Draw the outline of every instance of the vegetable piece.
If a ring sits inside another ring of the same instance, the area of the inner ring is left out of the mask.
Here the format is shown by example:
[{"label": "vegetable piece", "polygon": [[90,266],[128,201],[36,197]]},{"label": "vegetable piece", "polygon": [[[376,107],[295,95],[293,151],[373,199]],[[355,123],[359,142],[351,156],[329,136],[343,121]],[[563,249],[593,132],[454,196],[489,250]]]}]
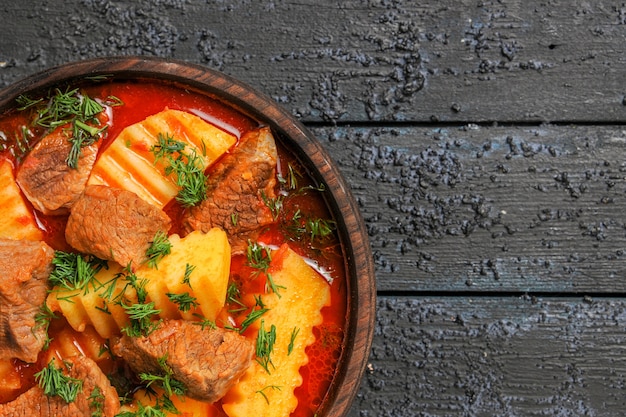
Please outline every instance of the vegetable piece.
[{"label": "vegetable piece", "polygon": [[[305,349],[314,342],[313,327],[322,323],[321,309],[330,302],[330,290],[325,280],[307,264],[304,259],[284,245],[278,251],[272,254],[272,263],[269,269],[276,284],[284,287],[279,296],[274,292],[263,295],[263,301],[268,310],[263,316],[263,320],[250,326],[259,330],[267,341],[267,334],[274,325],[275,333],[271,349],[267,349],[223,399],[223,409],[229,417],[243,417],[253,415],[257,417],[280,417],[289,415],[297,407],[297,400],[293,390],[303,383],[299,368],[309,362]],[[294,338],[294,328],[299,330]],[[260,343],[267,348],[268,343]]]},{"label": "vegetable piece", "polygon": [[177,175],[167,175],[166,170],[169,165],[166,158],[157,158],[152,149],[159,144],[159,135],[171,135],[175,140],[186,144],[185,151],[186,155],[195,154],[200,168],[204,170],[235,144],[236,138],[190,113],[168,109],[147,118],[140,122],[125,128],[102,154],[94,167],[88,184],[103,184],[132,191],[148,202],[162,208],[177,195],[181,188],[177,183]]},{"label": "vegetable piece", "polygon": [[[207,320],[214,322],[225,302],[230,268],[230,247],[226,234],[221,229],[215,228],[206,233],[194,232],[181,239],[178,235],[172,235],[168,238],[172,246],[170,252],[161,259],[157,269],[144,265],[137,269],[132,276],[135,280],[142,282],[143,300],[137,294],[137,290],[130,281],[131,273],[115,263],[110,263],[108,269],[102,268],[95,274],[90,282],[79,289],[70,289],[57,284],[47,297],[47,304],[52,312],[61,312],[73,329],[81,333],[90,325],[105,339],[117,334],[130,325],[129,310],[135,304],[154,303],[152,310],[159,310],[158,318],[165,318],[195,320],[198,315]],[[177,300],[193,300],[193,305],[185,311]]]},{"label": "vegetable piece", "polygon": [[3,209],[3,214],[0,218],[0,237],[18,240],[22,239],[31,240],[43,240],[43,234],[37,227],[36,221],[34,217],[27,207],[15,180],[11,163],[7,160],[0,161],[0,205]]},{"label": "vegetable piece", "polygon": [[101,269],[94,277],[87,290],[70,290],[56,285],[47,297],[47,306],[54,312],[61,312],[73,329],[82,333],[88,325],[92,325],[98,334],[104,338],[108,338],[115,334],[119,334],[120,330],[129,324],[129,317],[119,301],[125,299],[132,303],[137,300],[135,291],[124,278],[124,271],[121,266],[112,263],[108,269]]},{"label": "vegetable piece", "polygon": [[[230,246],[225,232],[217,227],[204,234],[199,231],[193,232],[182,238],[177,235],[170,235],[171,252],[162,258],[158,265],[158,269],[140,268],[136,273],[147,279],[146,289],[149,297],[161,311],[161,318],[184,318],[190,320],[198,313],[206,319],[214,321],[225,302],[230,266],[231,255]],[[171,298],[177,298],[166,294],[181,295],[188,294],[197,304],[197,308],[193,307],[185,311]]]}]

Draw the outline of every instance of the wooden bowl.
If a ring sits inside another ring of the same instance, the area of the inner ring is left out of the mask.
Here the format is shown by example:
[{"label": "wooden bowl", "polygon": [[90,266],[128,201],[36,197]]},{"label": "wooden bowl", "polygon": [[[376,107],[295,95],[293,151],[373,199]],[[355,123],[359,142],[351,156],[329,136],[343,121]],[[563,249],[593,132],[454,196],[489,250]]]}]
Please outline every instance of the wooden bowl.
[{"label": "wooden bowl", "polygon": [[179,61],[142,57],[112,57],[76,62],[49,69],[28,77],[9,86],[0,92],[0,112],[14,105],[15,98],[22,94],[48,88],[56,85],[101,75],[111,75],[119,79],[154,79],[170,81],[207,94],[270,126],[284,144],[297,158],[315,179],[327,187],[327,203],[337,222],[338,231],[344,254],[348,288],[347,321],[340,360],[328,394],[321,407],[319,416],[339,417],[346,415],[358,390],[369,355],[373,334],[375,314],[375,278],[373,262],[365,226],[346,182],[325,149],[305,127],[270,98],[251,87],[228,76],[208,68]]}]

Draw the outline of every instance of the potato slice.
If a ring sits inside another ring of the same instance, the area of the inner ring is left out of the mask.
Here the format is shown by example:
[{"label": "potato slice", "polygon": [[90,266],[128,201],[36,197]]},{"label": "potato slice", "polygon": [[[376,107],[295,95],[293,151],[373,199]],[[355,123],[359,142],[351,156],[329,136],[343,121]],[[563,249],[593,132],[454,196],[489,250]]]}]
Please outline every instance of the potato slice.
[{"label": "potato slice", "polygon": [[81,301],[79,298],[81,292],[77,290],[68,290],[55,287],[48,296],[46,301],[49,309],[54,312],[61,312],[73,329],[80,332],[84,331],[85,327],[91,323],[89,316],[85,310]]},{"label": "potato slice", "polygon": [[269,331],[272,325],[275,326],[275,343],[270,355],[271,363],[265,367],[261,365],[262,358],[258,358],[239,381],[226,395],[222,401],[224,410],[229,417],[280,417],[289,415],[296,409],[298,402],[293,390],[303,382],[298,370],[309,362],[305,349],[316,340],[312,328],[322,323],[321,309],[330,303],[330,290],[326,281],[306,263],[304,259],[284,245],[273,256],[270,272],[279,291],[280,297],[273,293],[261,295],[263,301],[269,311],[253,324],[258,331],[262,323],[264,330]]},{"label": "potato slice", "polygon": [[[214,228],[205,233],[195,231],[181,238],[177,235],[170,236],[169,240],[172,245],[171,252],[159,262],[156,269],[150,269],[146,264],[136,271],[138,276],[148,278],[149,282],[146,286],[148,296],[162,312],[163,317],[192,319],[196,312],[200,313],[206,319],[214,321],[224,305],[230,270],[231,251],[226,233],[218,228]],[[183,294],[188,293],[190,297],[194,297],[198,305],[197,312],[193,309],[183,313],[179,307],[164,296],[165,293]],[[193,266],[193,270],[189,276],[189,283],[183,282],[187,265]]]},{"label": "potato slice", "polygon": [[14,177],[12,164],[7,160],[2,160],[0,163],[0,207],[2,207],[3,213],[0,217],[0,237],[10,239],[43,240],[43,235],[42,231],[38,229],[36,221],[33,215],[26,204]]},{"label": "potato slice", "polygon": [[[147,301],[154,302],[159,318],[196,320],[198,315],[214,322],[225,301],[230,269],[230,246],[225,232],[217,227],[206,233],[195,231],[181,239],[178,235],[170,235],[171,252],[160,260],[156,269],[144,264],[134,272],[139,282],[145,282]],[[86,290],[71,290],[55,287],[48,296],[47,303],[52,311],[61,312],[73,329],[82,333],[88,326],[92,326],[99,335],[105,339],[119,333],[130,321],[126,311],[119,301],[125,299],[130,303],[138,302],[135,289],[128,285],[123,268],[115,263],[109,263],[109,268],[100,270],[95,276],[93,281]],[[183,312],[179,305],[169,300],[167,293],[187,295],[198,304]],[[193,270],[188,276],[188,283],[184,281],[187,265],[193,266]]]},{"label": "potato slice", "polygon": [[185,153],[189,154],[193,151],[199,156],[205,169],[212,164],[231,147],[236,143],[236,137],[224,131],[188,112],[167,109],[131,126],[126,127],[100,156],[93,169],[87,184],[101,184],[124,189],[134,192],[147,202],[162,208],[177,194],[179,190],[172,175],[166,176],[164,171],[166,166],[163,160],[156,162],[151,148],[158,143],[158,134],[169,134],[176,140],[186,144]]}]

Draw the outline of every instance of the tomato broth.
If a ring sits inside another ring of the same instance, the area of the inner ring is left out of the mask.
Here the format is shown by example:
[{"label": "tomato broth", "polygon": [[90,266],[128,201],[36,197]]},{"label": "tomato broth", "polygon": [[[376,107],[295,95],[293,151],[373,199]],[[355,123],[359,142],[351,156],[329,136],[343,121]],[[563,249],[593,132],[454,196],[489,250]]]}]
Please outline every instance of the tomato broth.
[{"label": "tomato broth", "polygon": [[[333,227],[334,223],[324,199],[324,189],[313,181],[299,162],[276,138],[279,154],[277,195],[281,196],[281,209],[276,222],[263,230],[258,241],[275,248],[285,243],[298,254],[308,260],[330,285],[331,304],[322,310],[323,323],[313,329],[317,341],[306,349],[310,362],[299,370],[304,380],[296,390],[299,405],[292,416],[305,417],[314,416],[323,402],[334,375],[341,352],[346,318],[347,291],[342,250]],[[108,125],[102,139],[101,154],[123,129],[165,109],[181,110],[195,115],[240,139],[247,131],[258,127],[260,123],[216,99],[176,84],[143,80],[124,81],[107,80],[99,82],[91,82],[80,91],[104,103],[113,96],[118,104],[107,107]],[[0,159],[10,159],[16,173],[26,154],[47,131],[31,124],[32,113],[28,111],[19,111],[16,106],[0,118]],[[40,359],[52,354],[62,358],[64,354],[64,344],[71,344],[96,361],[106,373],[117,366],[117,361],[106,355],[98,356],[93,346],[98,345],[101,353],[107,350],[107,342],[90,330],[82,334],[76,332],[62,319],[52,319],[48,332],[52,340],[47,352],[40,353]],[[38,227],[44,232],[44,240],[55,250],[72,251],[65,240],[64,233],[67,216],[44,215],[33,208],[24,200],[37,220]],[[12,369],[0,377],[0,382],[5,378],[21,378],[20,388],[7,390],[0,387],[0,404],[12,400],[35,384],[33,374],[46,365],[42,363],[28,364],[12,359]],[[243,255],[234,255],[231,260],[230,281],[238,285],[242,293],[258,291],[259,281],[251,278],[254,274]],[[180,218],[185,209],[174,200],[163,209],[173,221],[170,233],[181,233]],[[325,219],[326,234],[306,229],[303,219]],[[224,323],[242,321],[228,302],[220,315]],[[285,186],[291,181],[297,181],[297,188]]]}]

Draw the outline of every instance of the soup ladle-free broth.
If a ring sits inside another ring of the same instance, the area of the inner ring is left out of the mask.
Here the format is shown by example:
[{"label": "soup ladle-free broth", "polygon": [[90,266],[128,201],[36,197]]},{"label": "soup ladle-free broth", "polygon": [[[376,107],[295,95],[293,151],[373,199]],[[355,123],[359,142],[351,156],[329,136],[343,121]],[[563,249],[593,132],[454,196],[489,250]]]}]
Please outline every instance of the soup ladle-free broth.
[{"label": "soup ladle-free broth", "polygon": [[[259,338],[270,334],[269,310],[262,300],[266,297],[280,303],[290,291],[274,284],[273,277],[282,277],[281,266],[294,252],[325,284],[330,298],[320,310],[321,320],[311,328],[312,343],[306,345],[302,353],[307,362],[296,371],[303,381],[295,387],[296,408],[291,415],[313,416],[323,401],[334,375],[341,351],[344,332],[347,298],[342,254],[331,217],[324,201],[324,188],[311,180],[296,158],[285,149],[278,138],[276,142],[277,161],[271,190],[257,193],[269,220],[249,234],[230,235],[226,275],[226,291],[222,304],[209,321],[204,314],[212,300],[190,286],[186,305],[182,300],[184,291],[172,295],[167,308],[151,317],[151,322],[173,318],[192,321],[202,328],[217,327],[245,337],[255,348],[251,363],[265,369],[268,375],[281,373],[273,368],[272,353],[263,352]],[[124,137],[129,126],[145,126],[142,122],[157,114],[175,114],[184,119],[191,115],[209,125],[216,133],[232,140],[232,145],[207,166],[199,165],[208,178],[209,194],[220,185],[211,184],[212,178],[229,178],[227,174],[237,163],[225,170],[223,166],[253,132],[264,129],[259,123],[217,100],[177,85],[161,82],[109,81],[80,86],[77,97],[87,96],[104,106],[97,120],[86,123],[101,130],[96,140],[95,167],[111,152],[118,137]],[[14,358],[0,358],[0,378],[11,383],[0,389],[0,403],[9,403],[27,391],[41,384],[41,371],[55,358],[62,360],[77,354],[90,357],[111,380],[119,395],[129,399],[129,405],[122,405],[122,410],[138,413],[140,403],[149,403],[145,388],[159,386],[141,378],[124,359],[115,355],[111,348],[115,341],[128,334],[128,328],[116,324],[115,320],[86,318],[87,324],[76,323],[76,314],[65,316],[63,311],[74,311],[67,301],[74,294],[51,283],[46,304],[55,314],[37,315],[38,324],[45,323],[50,340],[32,363]],[[47,96],[26,97],[33,103],[42,97],[41,104],[18,105],[1,117],[2,148],[0,158],[11,170],[2,176],[3,188],[13,187],[32,150],[58,127],[34,125],[40,108],[56,93],[53,89]],[[0,232],[1,238],[40,240],[59,253],[89,257],[89,253],[78,251],[67,241],[66,232],[73,206],[44,213],[25,196],[18,183],[20,199],[28,214],[15,219],[20,229],[33,228],[29,236],[16,236],[16,227],[8,226]],[[165,234],[182,253],[200,253],[204,248],[184,249],[193,246],[187,234],[195,236],[185,225],[185,220],[194,209],[177,195],[159,208],[170,220]],[[123,296],[130,276],[146,271],[145,277],[160,275],[158,263],[152,268],[138,262],[117,265],[114,257],[98,274],[113,273],[124,285],[110,286],[111,292]],[[206,415],[225,415],[229,409],[223,401],[233,402],[232,395],[193,409]],[[283,393],[283,387],[269,384],[253,392],[262,402],[271,403]],[[163,156],[158,163],[170,157],[162,176],[182,176],[181,172],[166,168],[174,165],[181,154],[188,164],[192,157],[184,151]],[[114,316],[114,310],[124,303],[108,299],[96,305],[99,317]],[[161,286],[149,284],[143,302],[147,304],[162,296],[157,288],[172,289],[174,284]],[[171,144],[180,144],[181,139],[174,123],[168,125],[169,131],[151,132],[163,139],[171,135]],[[155,145],[138,151],[138,142],[124,142],[129,152],[155,157]],[[237,230],[244,220],[234,211],[227,222],[215,228]],[[167,260],[167,254],[162,256],[163,269],[184,266],[191,270],[188,277],[194,277],[194,265]],[[285,333],[290,335],[289,348],[305,333],[295,326]],[[198,158],[205,156],[211,141],[209,136],[197,147]],[[133,172],[134,167],[120,159],[117,168],[120,172]],[[96,296],[79,294],[77,300],[85,306]],[[81,291],[105,287],[105,282],[99,282]],[[180,396],[172,394],[173,402],[180,405]],[[70,92],[71,88],[61,86],[57,92]],[[150,406],[166,408],[159,402]],[[285,355],[286,361],[293,354],[289,351]],[[170,310],[174,304],[182,311]],[[142,183],[136,176],[131,181]]]}]

